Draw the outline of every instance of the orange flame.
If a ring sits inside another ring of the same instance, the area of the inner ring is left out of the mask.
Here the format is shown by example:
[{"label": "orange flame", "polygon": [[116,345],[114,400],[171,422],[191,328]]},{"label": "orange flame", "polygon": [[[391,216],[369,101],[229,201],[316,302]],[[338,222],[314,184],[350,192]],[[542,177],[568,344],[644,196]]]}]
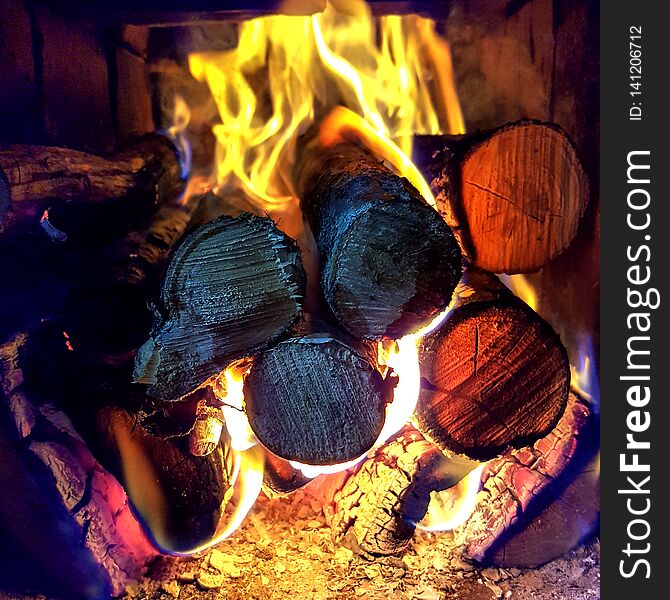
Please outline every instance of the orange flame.
[{"label": "orange flame", "polygon": [[472,513],[476,505],[478,492],[481,486],[481,475],[485,465],[483,463],[471,471],[453,487],[440,492],[432,492],[428,509],[424,517],[417,527],[427,531],[446,531],[454,529],[465,523]]},{"label": "orange flame", "polygon": [[[292,166],[296,138],[321,114],[341,104],[358,115],[363,125],[357,129],[373,131],[387,148],[386,154],[395,156],[398,170],[404,172],[411,164],[406,157],[411,155],[412,135],[423,133],[461,133],[463,129],[462,115],[451,79],[449,49],[436,33],[434,21],[414,16],[390,16],[374,19],[367,4],[361,0],[328,3],[324,12],[308,16],[279,15],[250,20],[239,24],[239,45],[233,50],[222,52],[200,52],[189,55],[189,66],[193,77],[208,84],[218,109],[220,123],[212,126],[216,139],[216,184],[219,189],[241,186],[259,211],[290,209],[292,196]],[[437,73],[437,85],[432,86],[433,73]],[[397,163],[406,162],[402,170]]]},{"label": "orange flame", "polygon": [[502,283],[507,287],[518,297],[526,303],[529,307],[535,311],[537,311],[539,305],[537,292],[528,279],[528,278],[520,274],[511,275],[501,274],[498,276]]}]

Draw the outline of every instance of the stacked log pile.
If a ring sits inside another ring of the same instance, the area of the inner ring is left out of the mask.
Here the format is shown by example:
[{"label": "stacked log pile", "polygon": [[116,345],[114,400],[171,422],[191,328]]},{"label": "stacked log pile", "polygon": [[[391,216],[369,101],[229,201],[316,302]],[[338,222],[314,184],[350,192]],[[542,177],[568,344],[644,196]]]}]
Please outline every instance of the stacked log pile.
[{"label": "stacked log pile", "polygon": [[[207,543],[218,529],[234,484],[233,436],[223,417],[227,391],[219,388],[222,372],[236,367],[244,376],[245,415],[258,443],[267,449],[265,487],[276,494],[288,493],[309,481],[292,462],[326,467],[366,456],[358,466],[339,477],[330,523],[337,538],[364,555],[393,554],[405,548],[437,492],[445,493],[481,461],[493,459],[484,472],[487,500],[475,517],[487,527],[472,533],[467,555],[478,561],[490,558],[515,518],[545,493],[545,482],[565,472],[588,411],[574,397],[569,401],[570,373],[566,350],[550,325],[505,287],[490,271],[514,273],[537,269],[562,251],[574,236],[588,198],[585,177],[569,139],[552,125],[524,122],[459,140],[442,137],[424,140],[424,173],[429,174],[444,220],[410,184],[353,141],[324,146],[314,129],[300,139],[295,180],[304,216],[320,251],[320,315],[304,312],[306,277],[297,245],[267,217],[245,213],[198,223],[198,196],[179,202],[180,176],[175,152],[165,152],[164,141],[144,140],[138,157],[120,153],[110,160],[71,154],[60,156],[72,178],[71,186],[52,166],[53,149],[11,149],[0,155],[6,223],[13,236],[57,195],[69,206],[137,197],[136,209],[147,212],[132,225],[121,224],[89,273],[73,286],[61,318],[40,328],[50,341],[33,358],[38,379],[57,371],[65,393],[61,403],[96,459],[121,482],[148,536],[164,551],[185,552]],[[378,362],[377,345],[418,331],[451,306],[441,325],[420,341],[421,388],[414,420],[389,441],[379,440],[397,376]],[[30,450],[48,463],[58,489],[61,476],[76,479],[72,464],[86,463],[82,477],[100,467],[92,458],[73,457],[34,441]],[[22,437],[33,433],[34,399],[11,402]],[[100,580],[116,589],[123,578],[92,550],[107,574]],[[22,160],[21,172],[44,171],[27,182],[9,165]],[[52,239],[65,229],[51,222],[60,215],[55,208],[48,216]],[[136,550],[133,569],[139,569],[151,552]],[[63,488],[63,504],[80,509],[81,493],[73,504]],[[78,240],[75,227],[67,234],[72,247]],[[525,495],[516,495],[520,477]]]}]

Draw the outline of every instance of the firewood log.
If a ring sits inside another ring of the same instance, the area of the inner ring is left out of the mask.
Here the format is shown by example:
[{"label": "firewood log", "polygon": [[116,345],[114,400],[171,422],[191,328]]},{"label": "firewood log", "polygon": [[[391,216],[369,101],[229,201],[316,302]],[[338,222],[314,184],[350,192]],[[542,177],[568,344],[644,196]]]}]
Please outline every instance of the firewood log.
[{"label": "firewood log", "polygon": [[313,465],[324,465],[342,463],[357,458],[372,447],[383,427],[386,405],[390,402],[395,379],[388,373],[385,379],[376,368],[376,350],[373,343],[362,343],[317,321],[311,321],[306,325],[300,324],[294,331],[294,335],[258,355],[245,381],[244,392],[246,411],[251,428],[264,446],[279,457]]},{"label": "firewood log", "polygon": [[[126,494],[119,484],[94,458],[63,412],[55,407],[54,398],[48,395],[35,397],[32,373],[26,369],[24,353],[29,336],[21,332],[0,346],[0,481],[4,490],[0,497],[0,556],[3,566],[0,570],[0,589],[25,593],[46,594],[50,597],[93,600],[121,594],[128,580],[141,578],[148,564],[157,554],[132,514]],[[61,381],[56,376],[44,385],[57,396]]]},{"label": "firewood log", "polygon": [[163,199],[140,229],[126,231],[123,236],[112,241],[90,258],[88,269],[80,275],[80,281],[75,284],[64,306],[64,326],[73,346],[80,350],[82,358],[96,364],[101,358],[110,363],[119,363],[133,358],[135,351],[146,339],[151,328],[152,316],[148,301],[156,295],[169,253],[187,229],[196,210],[204,197],[196,194],[182,202],[172,198]]},{"label": "firewood log", "polygon": [[463,478],[476,464],[471,461],[453,461],[441,453],[438,448],[428,441],[414,428],[407,426],[398,436],[376,451],[374,455],[353,469],[351,474],[334,495],[334,508],[327,512],[335,538],[357,553],[365,556],[386,555],[399,553],[409,545],[417,523],[423,518],[429,504],[431,492],[450,488]]},{"label": "firewood log", "polygon": [[478,267],[497,273],[526,273],[535,271],[566,249],[577,233],[578,226],[589,200],[589,183],[574,146],[565,132],[556,125],[529,121],[520,121],[493,130],[460,137],[442,136],[416,136],[415,141],[414,160],[430,184],[442,213],[458,234],[471,262]]},{"label": "firewood log", "polygon": [[479,270],[467,270],[457,290],[453,308],[440,328],[423,338],[420,353],[422,388],[414,417],[420,430],[444,450],[461,454],[477,460],[489,460],[510,446],[524,446],[549,432],[563,413],[568,397],[570,374],[567,353],[558,336],[548,324],[528,306],[509,292],[494,276]]},{"label": "firewood log", "polygon": [[137,354],[134,376],[138,382],[149,384],[148,393],[158,399],[168,401],[178,400],[224,369],[234,360],[248,356],[272,343],[288,330],[299,318],[304,294],[305,277],[297,247],[291,239],[277,229],[270,219],[243,214],[235,218],[223,216],[194,230],[184,240],[171,258],[164,278],[154,332]]},{"label": "firewood log", "polygon": [[597,525],[599,510],[598,423],[587,404],[576,393],[571,393],[567,409],[555,428],[546,436],[529,447],[518,450],[511,450],[487,464],[482,474],[482,487],[475,510],[467,522],[457,534],[457,544],[462,543],[465,556],[472,560],[488,565],[504,567],[536,567],[568,552],[592,532]]},{"label": "firewood log", "polygon": [[110,157],[104,158],[65,148],[19,145],[0,146],[0,235],[10,229],[38,224],[46,209],[70,202],[85,203],[99,203],[130,196],[138,202],[152,202],[177,196],[184,182],[179,153],[165,136],[150,134],[138,139],[134,144]]},{"label": "firewood log", "polygon": [[214,536],[225,506],[226,494],[231,487],[232,465],[232,453],[225,443],[221,443],[205,456],[194,456],[190,451],[187,438],[162,439],[146,433],[138,422],[128,412],[112,407],[96,410],[94,428],[86,438],[93,452],[101,462],[122,484],[148,532],[161,548],[168,551],[186,552],[207,542]]},{"label": "firewood log", "polygon": [[321,261],[321,285],[325,300],[342,327],[357,337],[370,339],[399,338],[420,328],[448,304],[461,272],[460,250],[451,231],[437,212],[425,203],[416,189],[405,179],[396,175],[369,153],[354,143],[341,143],[328,147],[321,145],[316,128],[301,137],[294,180],[304,214],[316,239]]}]

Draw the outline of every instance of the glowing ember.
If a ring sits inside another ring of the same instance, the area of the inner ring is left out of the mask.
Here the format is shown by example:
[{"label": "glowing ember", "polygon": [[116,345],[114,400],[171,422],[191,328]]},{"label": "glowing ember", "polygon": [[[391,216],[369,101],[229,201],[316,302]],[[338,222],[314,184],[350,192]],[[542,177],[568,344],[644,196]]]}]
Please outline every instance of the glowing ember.
[{"label": "glowing ember", "polygon": [[465,523],[473,512],[476,502],[481,483],[481,475],[485,465],[482,464],[470,472],[453,487],[440,492],[431,491],[431,500],[426,514],[417,527],[427,531],[446,531],[454,529]]}]

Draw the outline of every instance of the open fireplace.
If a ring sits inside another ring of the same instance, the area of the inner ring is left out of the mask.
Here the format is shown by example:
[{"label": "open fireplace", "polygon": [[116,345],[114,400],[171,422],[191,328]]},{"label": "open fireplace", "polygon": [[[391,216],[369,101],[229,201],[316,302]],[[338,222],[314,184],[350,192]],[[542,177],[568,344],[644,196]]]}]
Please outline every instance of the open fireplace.
[{"label": "open fireplace", "polygon": [[3,0],[0,13],[0,598],[254,598],[577,599],[599,597],[599,387],[598,2],[563,0],[462,0],[395,2],[351,0],[110,2]]}]

